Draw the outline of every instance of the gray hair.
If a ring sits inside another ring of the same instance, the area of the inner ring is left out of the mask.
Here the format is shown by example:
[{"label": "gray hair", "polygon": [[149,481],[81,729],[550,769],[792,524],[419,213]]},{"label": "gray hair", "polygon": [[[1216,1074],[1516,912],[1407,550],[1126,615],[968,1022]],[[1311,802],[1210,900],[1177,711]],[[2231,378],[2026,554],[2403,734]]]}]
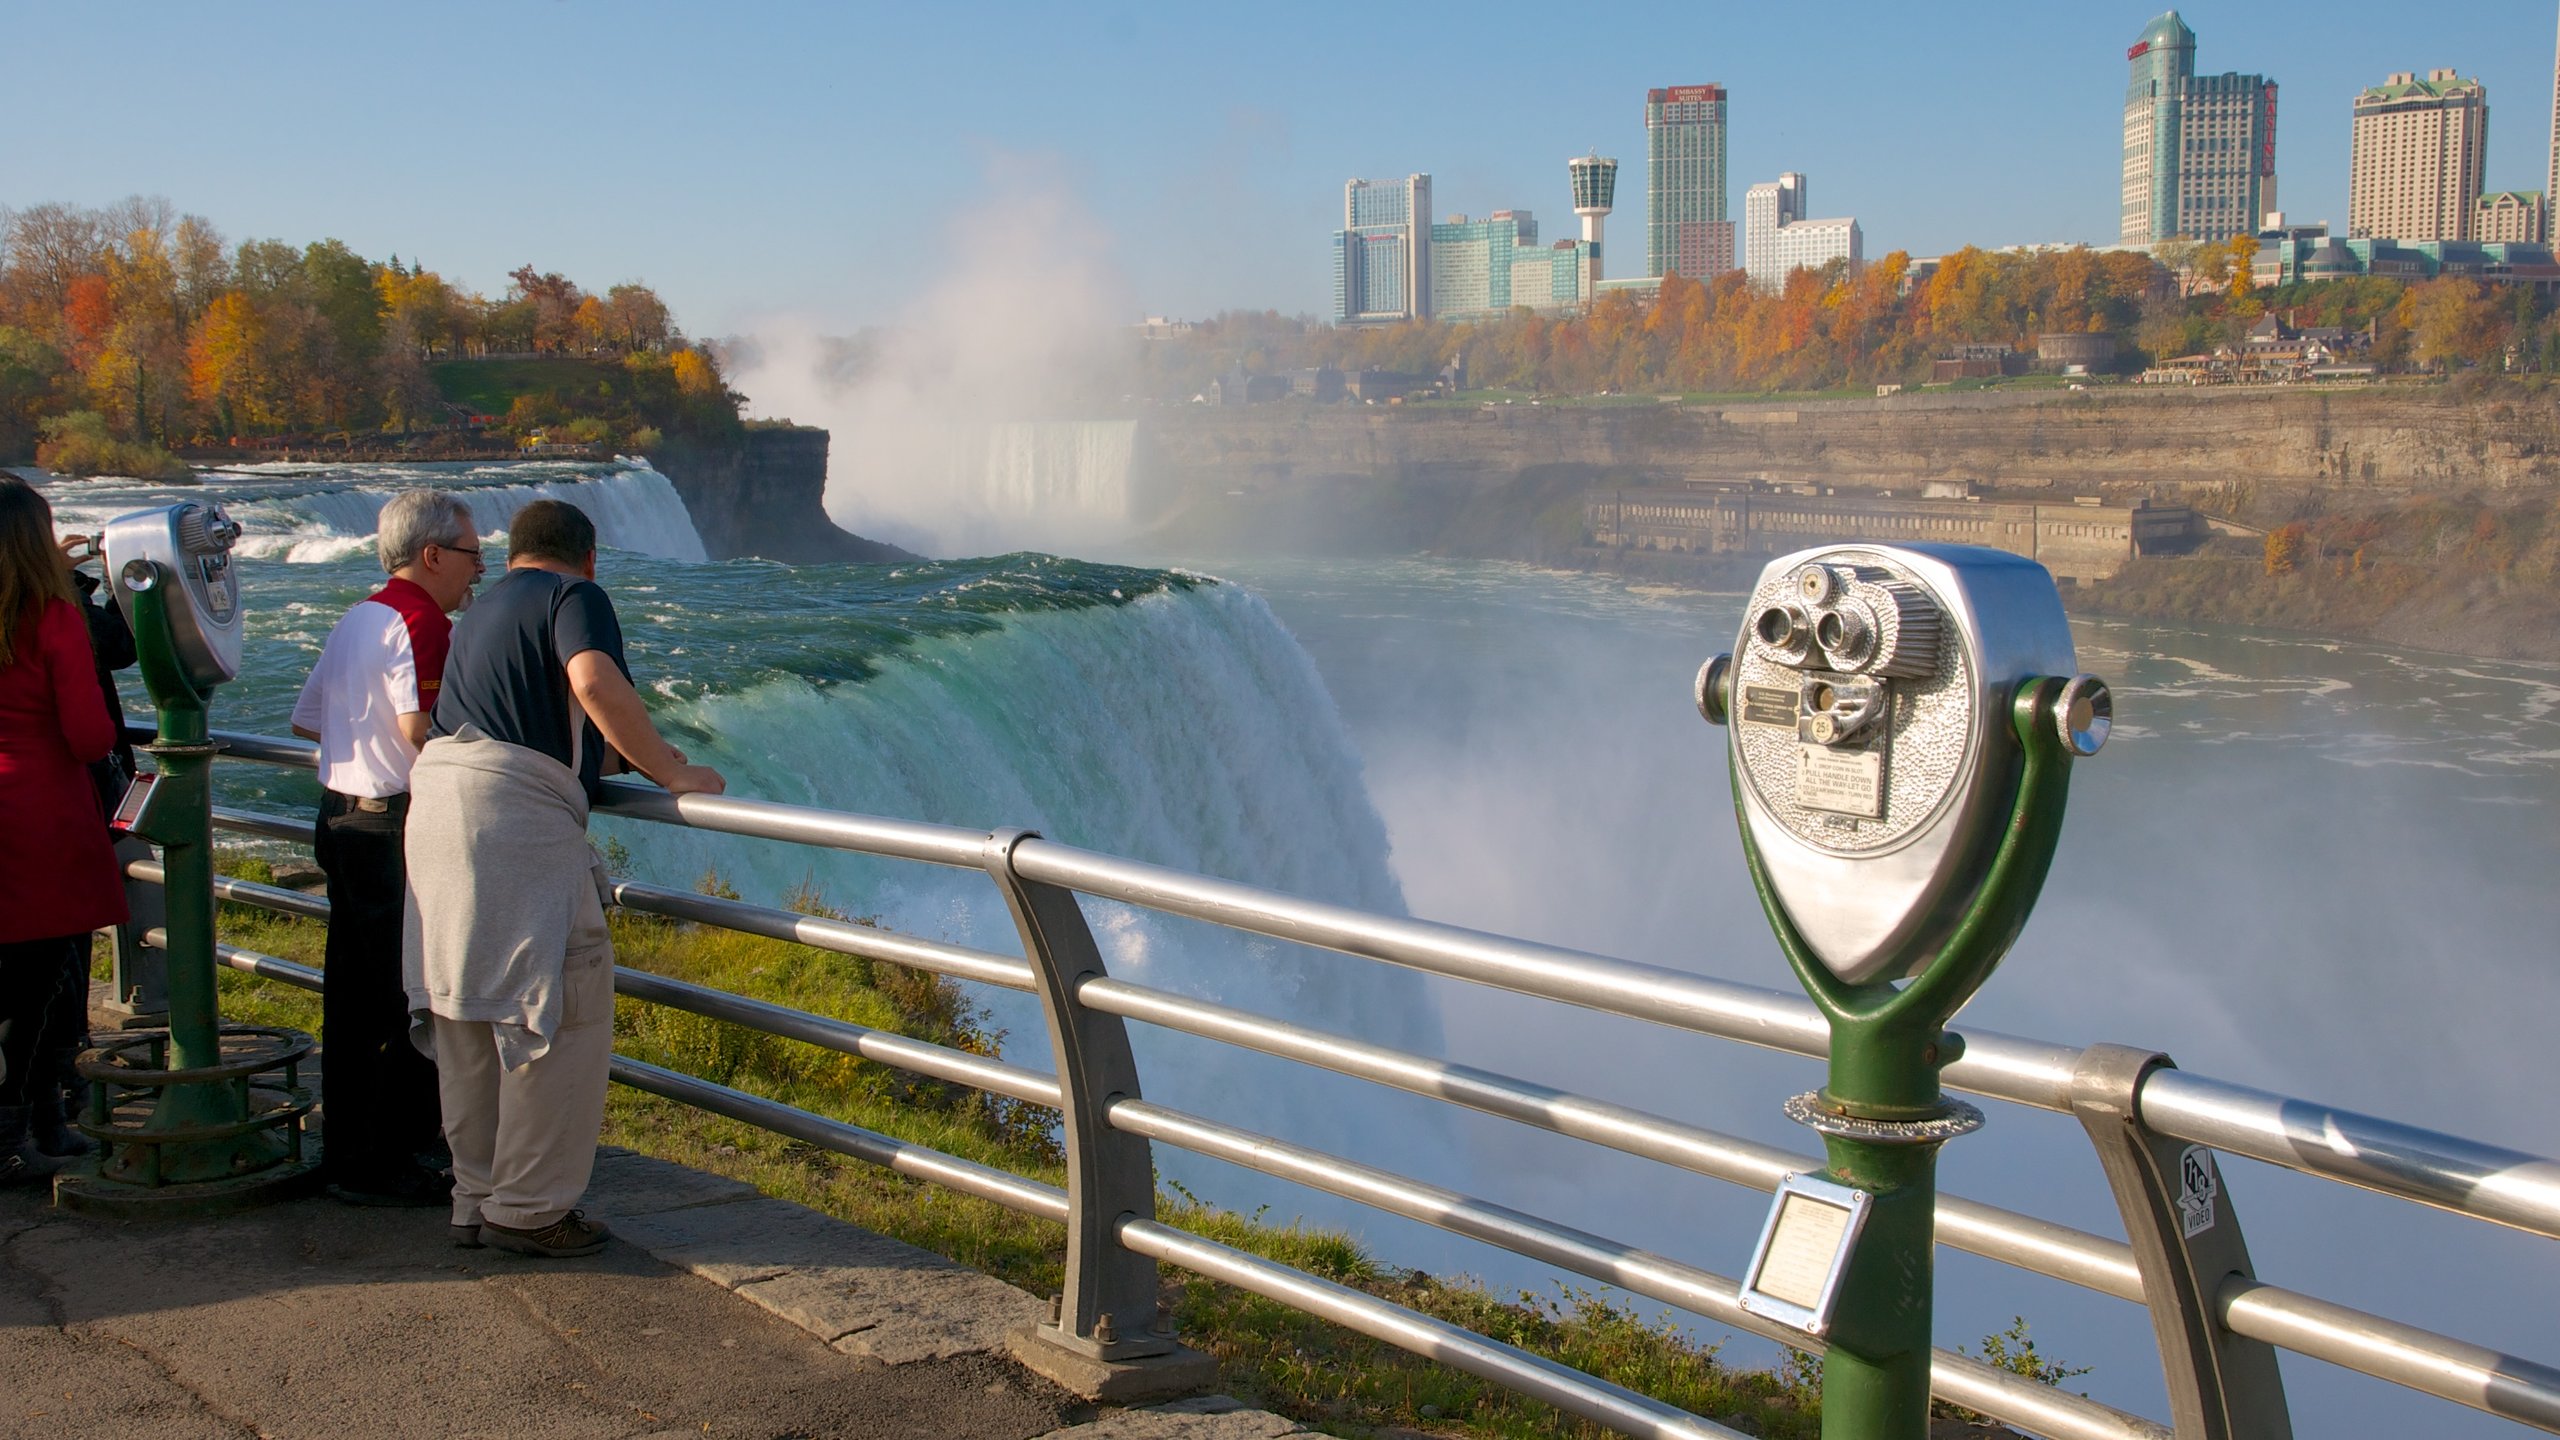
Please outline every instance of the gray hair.
[{"label": "gray hair", "polygon": [[402,491],[387,503],[379,514],[377,525],[377,551],[384,571],[391,574],[417,561],[428,544],[450,547],[476,536],[469,507],[450,491],[431,488],[415,488]]}]

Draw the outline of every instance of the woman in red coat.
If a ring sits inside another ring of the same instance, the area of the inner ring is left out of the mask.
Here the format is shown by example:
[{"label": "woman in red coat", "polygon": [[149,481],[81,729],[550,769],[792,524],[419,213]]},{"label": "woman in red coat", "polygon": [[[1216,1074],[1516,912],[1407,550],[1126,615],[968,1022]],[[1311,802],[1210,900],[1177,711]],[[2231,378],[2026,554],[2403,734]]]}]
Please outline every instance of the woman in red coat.
[{"label": "woman in red coat", "polygon": [[97,683],[87,629],[45,498],[25,482],[0,474],[0,1185],[38,1180],[57,1167],[29,1141],[30,1083],[49,1003],[94,929],[126,920],[122,886],[87,764],[109,753],[117,734]]}]

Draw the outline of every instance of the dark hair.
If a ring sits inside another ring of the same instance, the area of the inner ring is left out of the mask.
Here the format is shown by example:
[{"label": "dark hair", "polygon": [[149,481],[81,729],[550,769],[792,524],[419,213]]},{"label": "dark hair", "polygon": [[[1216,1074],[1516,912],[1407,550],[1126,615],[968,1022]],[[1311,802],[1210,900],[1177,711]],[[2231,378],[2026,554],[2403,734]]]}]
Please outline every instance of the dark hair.
[{"label": "dark hair", "polygon": [[543,499],[526,504],[512,516],[507,526],[509,557],[538,557],[572,565],[582,564],[595,553],[597,533],[591,519],[579,508],[561,500]]},{"label": "dark hair", "polygon": [[19,639],[32,640],[32,627],[50,599],[75,600],[75,593],[54,538],[52,510],[43,494],[13,475],[0,474],[0,667],[13,663]]}]

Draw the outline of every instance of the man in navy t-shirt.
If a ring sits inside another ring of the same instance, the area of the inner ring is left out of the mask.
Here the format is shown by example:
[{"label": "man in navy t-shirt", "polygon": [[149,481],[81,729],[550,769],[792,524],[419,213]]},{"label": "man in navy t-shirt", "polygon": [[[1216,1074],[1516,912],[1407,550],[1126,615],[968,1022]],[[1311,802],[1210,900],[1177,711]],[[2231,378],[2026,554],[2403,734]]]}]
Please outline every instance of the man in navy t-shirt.
[{"label": "man in navy t-shirt", "polygon": [[612,961],[595,859],[583,832],[604,771],[634,768],[675,794],[722,792],[718,771],[691,763],[659,735],[628,675],[618,618],[595,580],[595,527],[574,505],[544,499],[523,507],[508,522],[508,569],[455,624],[429,743],[420,758],[408,836],[414,940],[404,965],[412,1012],[425,1011],[438,1067],[453,1173],[454,1240],[552,1258],[598,1251],[608,1232],[574,1208],[591,1174],[611,1059]]}]

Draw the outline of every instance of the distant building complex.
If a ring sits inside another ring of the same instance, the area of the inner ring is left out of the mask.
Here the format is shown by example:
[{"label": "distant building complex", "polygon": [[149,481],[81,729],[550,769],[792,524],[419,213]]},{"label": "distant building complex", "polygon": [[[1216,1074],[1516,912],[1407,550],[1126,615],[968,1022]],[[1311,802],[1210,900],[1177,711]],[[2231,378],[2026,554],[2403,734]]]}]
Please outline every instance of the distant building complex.
[{"label": "distant building complex", "polygon": [[1820,270],[1835,260],[1846,260],[1853,269],[1863,264],[1863,235],[1854,217],[1816,219],[1807,217],[1809,188],[1804,174],[1786,171],[1777,181],[1750,186],[1745,197],[1746,272],[1755,287],[1772,291],[1782,289],[1788,276],[1798,269]]},{"label": "distant building complex", "polygon": [[1598,248],[1587,241],[1564,240],[1541,246],[1537,221],[1528,210],[1503,210],[1479,220],[1459,214],[1430,227],[1431,301],[1428,314],[1456,322],[1493,318],[1518,307],[1546,311],[1575,308],[1589,301],[1598,260]]},{"label": "distant building complex", "polygon": [[2127,53],[2131,73],[2124,108],[2120,244],[2146,246],[2177,236],[2213,243],[2256,232],[2265,214],[2277,208],[2275,132],[2277,86],[2263,75],[2194,74],[2195,36],[2174,10],[2156,18]]},{"label": "distant building complex", "polygon": [[1428,317],[1431,312],[1430,242],[1431,176],[1417,173],[1396,181],[1351,180],[1345,185],[1344,227],[1333,236],[1334,317],[1337,323],[1387,323]]},{"label": "distant building complex", "polygon": [[1745,271],[1754,285],[1774,289],[1784,278],[1785,272],[1777,268],[1776,238],[1780,227],[1806,219],[1808,198],[1806,179],[1800,172],[1785,172],[1775,181],[1751,185],[1745,192],[1744,211]]},{"label": "distant building complex", "polygon": [[2543,243],[2549,236],[2547,202],[2544,193],[2536,191],[2504,191],[2480,195],[2474,205],[2469,239],[2482,243]]},{"label": "distant building complex", "polygon": [[2354,100],[2348,231],[2349,238],[2382,237],[2415,241],[2464,241],[2473,239],[2474,218],[2482,193],[2489,109],[2485,87],[2448,69],[2435,69],[2423,80],[2407,72],[2390,75],[2384,84],[2364,90]]},{"label": "distant building complex", "polygon": [[1647,95],[1647,226],[1646,275],[1656,277],[1675,272],[1693,279],[1706,280],[1735,268],[1734,228],[1728,215],[1726,90],[1719,84],[1654,88]]}]

